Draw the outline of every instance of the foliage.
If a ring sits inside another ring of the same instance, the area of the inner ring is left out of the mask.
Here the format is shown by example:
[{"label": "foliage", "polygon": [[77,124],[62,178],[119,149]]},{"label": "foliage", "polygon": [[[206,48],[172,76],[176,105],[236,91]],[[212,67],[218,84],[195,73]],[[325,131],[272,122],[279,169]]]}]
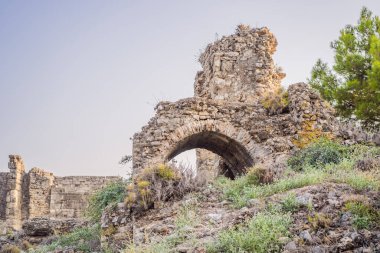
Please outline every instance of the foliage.
[{"label": "foliage", "polygon": [[57,249],[61,249],[65,247],[70,247],[76,252],[94,252],[99,250],[100,244],[100,225],[94,225],[94,226],[75,229],[73,232],[61,236],[50,244],[30,251],[36,253],[44,253],[51,252]]},{"label": "foliage", "polygon": [[262,100],[261,99],[261,103],[270,115],[278,114],[282,113],[288,109],[289,102],[288,93],[289,92],[285,91],[282,87],[278,89],[277,89],[275,93],[265,93]]},{"label": "foliage", "polygon": [[292,189],[299,188],[304,186],[316,184],[322,182],[325,178],[325,174],[319,171],[310,169],[311,170],[298,174],[294,176],[285,177],[271,184],[255,186],[255,185],[248,184],[244,176],[236,180],[232,180],[225,178],[221,178],[216,182],[217,186],[221,188],[226,198],[232,202],[234,206],[239,208],[245,206],[249,199],[253,199],[265,197],[275,194],[287,191]]},{"label": "foliage", "polygon": [[278,238],[286,236],[289,234],[289,227],[292,221],[289,214],[262,212],[264,213],[259,213],[246,224],[246,226],[239,226],[220,233],[218,237],[218,240],[215,245],[210,245],[207,252],[229,252],[233,253],[244,252],[278,252],[282,249],[282,244]]},{"label": "foliage", "polygon": [[281,205],[281,209],[285,212],[290,212],[292,213],[296,211],[300,208],[300,203],[297,201],[296,196],[294,193],[292,194],[288,194],[282,201]]},{"label": "foliage", "polygon": [[329,217],[322,213],[315,213],[307,216],[307,219],[312,229],[317,230],[320,228],[327,228],[331,225],[332,221]]},{"label": "foliage", "polygon": [[89,200],[89,205],[86,212],[87,217],[89,217],[91,221],[96,222],[100,220],[103,210],[109,205],[118,203],[123,201],[126,192],[125,187],[126,183],[121,180],[109,183],[103,188],[99,190],[92,195]]},{"label": "foliage", "polygon": [[373,16],[371,11],[364,7],[361,11],[360,17],[356,25],[348,25],[340,31],[339,38],[331,43],[331,47],[335,53],[335,61],[331,70],[326,63],[319,59],[312,69],[310,82],[311,86],[319,91],[323,98],[331,102],[342,116],[347,117],[355,116],[359,119],[363,121],[364,125],[375,127],[380,124],[380,18],[377,16]]},{"label": "foliage", "polygon": [[351,212],[354,217],[353,218],[353,225],[358,229],[368,229],[375,225],[375,224],[380,222],[380,211],[375,210],[372,206],[369,205],[362,202],[356,201],[350,201],[345,204],[344,210]]},{"label": "foliage", "polygon": [[146,210],[152,207],[152,206],[161,202],[176,198],[181,197],[186,193],[197,188],[201,184],[194,175],[192,171],[179,167],[170,166],[166,164],[158,164],[153,166],[146,168],[139,173],[127,187],[127,191],[125,196],[124,201],[129,207]]},{"label": "foliage", "polygon": [[301,170],[308,165],[316,167],[322,167],[327,164],[331,163],[336,164],[340,162],[343,158],[347,151],[347,148],[337,143],[327,139],[322,138],[301,150],[296,154],[288,160],[288,164],[292,169],[300,171]]},{"label": "foliage", "polygon": [[119,162],[119,164],[124,165],[132,161],[132,157],[133,159],[132,155],[124,155]]},{"label": "foliage", "polygon": [[299,148],[304,148],[317,141],[322,138],[327,139],[332,139],[331,134],[331,133],[324,132],[320,129],[314,127],[315,123],[316,122],[311,120],[307,120],[302,123],[301,130],[297,132],[297,138],[292,139],[292,143]]},{"label": "foliage", "polygon": [[[224,197],[231,202],[235,207],[240,208],[246,205],[249,200],[266,197],[293,189],[324,182],[345,183],[358,190],[380,190],[380,170],[362,171],[355,169],[356,161],[365,158],[377,157],[380,153],[380,148],[361,145],[345,146],[326,140],[322,140],[315,144],[319,147],[323,147],[327,145],[328,152],[323,151],[322,157],[312,155],[307,157],[306,155],[301,158],[296,153],[296,170],[288,170],[282,177],[271,184],[257,185],[253,184],[248,175],[240,177],[234,180],[223,177],[218,178],[215,184],[223,193]],[[332,161],[336,161],[333,155],[335,151],[339,151],[339,159],[338,163],[332,163],[329,154],[332,154]],[[309,161],[304,163],[304,160]]]},{"label": "foliage", "polygon": [[256,165],[249,169],[248,170],[246,175],[247,183],[254,185],[259,185],[272,183],[274,178],[274,176],[273,172],[269,170],[262,167],[263,166]]}]

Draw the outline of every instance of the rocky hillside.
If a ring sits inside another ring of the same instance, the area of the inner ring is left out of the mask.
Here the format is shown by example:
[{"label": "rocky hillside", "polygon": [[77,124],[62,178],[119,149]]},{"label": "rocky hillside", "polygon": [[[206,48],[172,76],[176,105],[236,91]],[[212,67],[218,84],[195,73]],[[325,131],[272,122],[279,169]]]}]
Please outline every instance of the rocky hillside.
[{"label": "rocky hillside", "polygon": [[[75,228],[66,228],[65,233],[52,231],[53,222],[30,221],[23,231],[1,237],[1,252],[19,252],[18,248],[31,252],[158,252],[348,252],[380,252],[380,148],[366,145],[357,145],[345,146],[329,140],[319,140],[294,154],[288,161],[288,167],[282,175],[276,175],[268,169],[252,167],[245,176],[233,180],[220,176],[216,181],[205,184],[187,173],[178,171],[166,165],[161,165],[148,169],[133,181],[114,183],[94,195],[89,212],[90,223],[86,227],[83,223]],[[37,231],[51,231],[48,233],[34,233]]]}]

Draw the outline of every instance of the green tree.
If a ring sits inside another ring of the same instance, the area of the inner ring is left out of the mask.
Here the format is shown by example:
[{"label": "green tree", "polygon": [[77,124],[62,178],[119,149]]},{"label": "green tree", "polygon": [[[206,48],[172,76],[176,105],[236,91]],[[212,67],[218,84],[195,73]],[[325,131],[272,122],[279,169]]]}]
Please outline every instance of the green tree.
[{"label": "green tree", "polygon": [[335,52],[334,62],[332,69],[320,59],[316,62],[312,69],[311,78],[308,80],[312,87],[318,90],[323,98],[331,102],[341,116],[348,118],[353,116],[362,121],[365,126],[375,128],[380,127],[380,18],[373,15],[371,11],[364,7],[361,10],[360,18],[356,25],[348,25],[340,31],[340,35],[338,39],[332,42],[330,46]]}]

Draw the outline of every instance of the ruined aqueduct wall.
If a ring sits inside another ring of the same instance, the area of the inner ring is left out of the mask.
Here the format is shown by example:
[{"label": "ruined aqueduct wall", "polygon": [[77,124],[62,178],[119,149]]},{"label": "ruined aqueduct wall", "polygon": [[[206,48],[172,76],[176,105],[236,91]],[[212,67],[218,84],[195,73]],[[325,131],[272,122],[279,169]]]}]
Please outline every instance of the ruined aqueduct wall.
[{"label": "ruined aqueduct wall", "polygon": [[67,177],[55,177],[54,184],[51,189],[50,200],[50,217],[57,218],[75,218],[82,217],[84,211],[87,206],[89,196],[100,188],[113,181],[120,180],[120,177],[105,177],[83,176],[71,176]]},{"label": "ruined aqueduct wall", "polygon": [[176,155],[184,151],[195,148],[202,148],[207,149],[221,156],[230,167],[235,169],[234,174],[242,173],[243,169],[257,163],[269,163],[283,153],[287,153],[293,148],[292,139],[302,127],[303,122],[310,121],[314,127],[326,132],[333,132],[333,117],[331,109],[320,98],[317,94],[310,90],[306,84],[299,83],[289,87],[289,112],[281,114],[270,115],[262,105],[258,105],[235,102],[226,102],[222,100],[213,100],[194,97],[181,100],[174,103],[168,102],[160,102],[156,108],[156,114],[142,131],[134,136],[133,160],[136,171],[152,164],[168,161]]},{"label": "ruined aqueduct wall", "polygon": [[50,173],[38,168],[33,168],[25,174],[23,161],[20,156],[10,155],[10,159],[9,166],[10,172],[0,172],[0,220],[6,221],[10,227],[17,229],[21,228],[22,222],[26,220],[38,217],[49,217],[54,219],[77,218],[83,217],[83,213],[88,204],[88,199],[91,194],[108,183],[114,181],[120,180],[120,177],[75,176],[67,177],[57,177]]},{"label": "ruined aqueduct wall", "polygon": [[202,68],[195,77],[194,90],[194,97],[180,100],[176,102],[160,102],[156,108],[156,114],[140,132],[133,136],[133,168],[135,173],[153,164],[166,162],[180,153],[192,149],[196,149],[198,174],[204,172],[212,177],[219,173],[225,173],[225,166],[235,176],[254,164],[264,164],[271,168],[284,163],[285,158],[294,148],[294,140],[300,139],[300,134],[310,131],[341,137],[349,142],[366,141],[380,144],[380,135],[371,135],[340,123],[334,116],[334,111],[329,104],[321,99],[319,95],[306,84],[300,83],[290,85],[287,91],[289,104],[281,112],[269,113],[262,100],[274,98],[281,93],[281,80],[286,76],[274,63],[272,56],[276,49],[277,40],[267,27],[253,29],[245,25],[239,25],[234,34],[222,38],[208,45],[199,58]]}]

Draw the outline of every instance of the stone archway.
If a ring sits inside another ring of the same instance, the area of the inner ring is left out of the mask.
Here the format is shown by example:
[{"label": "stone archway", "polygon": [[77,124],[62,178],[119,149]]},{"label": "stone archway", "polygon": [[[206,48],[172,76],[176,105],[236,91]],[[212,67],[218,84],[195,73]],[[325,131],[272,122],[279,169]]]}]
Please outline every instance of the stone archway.
[{"label": "stone archway", "polygon": [[175,147],[168,155],[164,160],[170,160],[179,154],[185,151],[198,148],[205,149],[209,151],[222,157],[224,161],[228,167],[228,171],[232,173],[231,177],[243,174],[246,170],[246,168],[253,166],[253,160],[251,156],[247,150],[240,143],[233,139],[227,136],[217,132],[208,131],[204,131],[190,136],[177,143]]},{"label": "stone archway", "polygon": [[[234,122],[230,120],[234,117],[225,117],[225,112],[210,114],[206,113],[208,108],[212,111],[217,111],[223,107],[215,103],[196,98],[192,98],[173,103],[164,102],[158,105],[156,116],[150,120],[149,124],[144,127],[142,131],[134,136],[133,159],[134,173],[138,173],[140,169],[159,163],[166,162],[182,152],[192,149],[199,148],[208,150],[220,156],[225,164],[231,171],[234,176],[244,173],[246,169],[254,164],[254,158],[257,145],[247,130],[242,127],[241,122]],[[237,107],[231,106],[231,113],[236,112]]]},{"label": "stone archway", "polygon": [[[286,76],[273,62],[272,56],[276,49],[277,41],[267,27],[251,29],[249,26],[239,25],[235,34],[228,36],[209,44],[199,59],[203,69],[197,73],[194,85],[194,97],[183,99],[176,102],[160,102],[156,108],[156,114],[142,130],[133,136],[133,171],[135,175],[141,169],[156,163],[165,162],[177,154],[192,148],[203,148],[211,151],[224,158],[221,167],[229,167],[234,174],[240,174],[244,172],[245,168],[257,163],[281,171],[285,166],[284,159],[295,147],[294,140],[301,138],[299,134],[309,131],[322,131],[326,133],[336,133],[336,123],[332,109],[312,90],[304,83],[291,84],[286,93],[282,95],[280,82]],[[280,110],[275,114],[269,112],[266,100],[274,105],[279,100],[285,100],[288,110]],[[218,159],[197,153],[197,163],[207,166]],[[305,129],[305,125],[312,126]]]}]

